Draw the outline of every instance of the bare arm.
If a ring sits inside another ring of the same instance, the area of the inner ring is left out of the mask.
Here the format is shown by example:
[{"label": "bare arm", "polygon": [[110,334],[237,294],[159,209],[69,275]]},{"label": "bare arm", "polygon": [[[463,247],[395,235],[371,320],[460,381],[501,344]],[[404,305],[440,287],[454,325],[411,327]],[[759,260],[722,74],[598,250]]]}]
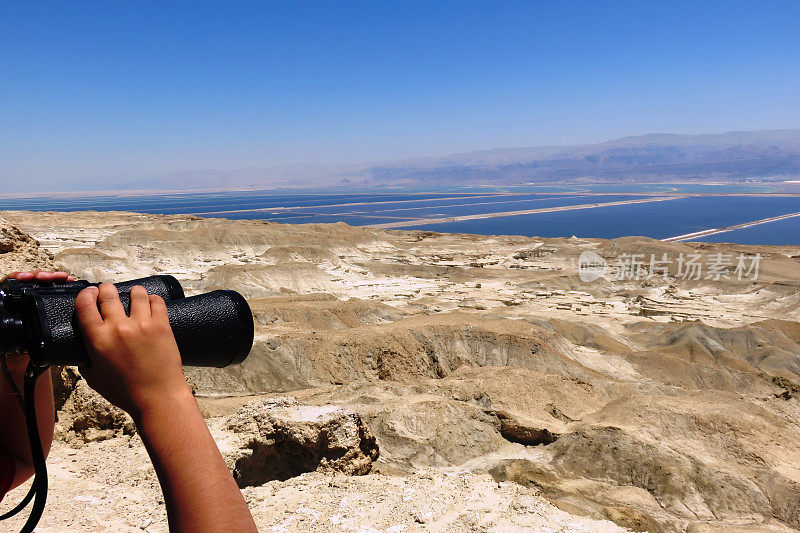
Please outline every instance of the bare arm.
[{"label": "bare arm", "polygon": [[80,293],[75,304],[92,364],[82,372],[88,383],[107,399],[131,414],[153,462],[164,493],[171,532],[217,532],[222,531],[255,532],[256,528],[247,506],[204,421],[184,377],[179,352],[169,325],[166,306],[160,297],[148,295],[142,287],[134,287],[131,291],[130,318],[126,316],[115,287],[110,284],[103,284],[98,288],[88,288]]},{"label": "bare arm", "polygon": [[[16,470],[14,480],[11,485],[12,489],[22,484],[33,475],[34,471],[24,412],[13,395],[12,389],[4,378],[0,384],[0,420],[2,420],[2,431],[0,431],[0,449],[14,459]],[[39,377],[35,388],[37,420],[45,458],[49,453],[53,437],[54,415],[53,393],[50,373],[49,370]],[[23,391],[23,378],[28,362],[28,355],[9,355],[7,363],[19,390]]]},{"label": "bare arm", "polygon": [[167,408],[154,410],[138,417],[136,422],[157,472],[165,497],[171,530],[178,531],[255,531],[255,526],[240,492],[218,450],[207,428],[194,399],[188,389],[183,398],[175,398]]},{"label": "bare arm", "polygon": [[[32,476],[34,472],[24,413],[13,393],[13,389],[4,377],[0,377],[0,451],[4,452],[14,460],[16,471],[11,488],[19,486]],[[45,456],[49,454],[53,436],[54,418],[53,394],[51,376],[49,370],[39,377],[35,390],[38,426]],[[34,271],[30,272],[14,272],[1,279],[13,278],[25,281],[36,281],[47,284],[55,280],[62,281],[74,279],[64,272],[49,272]],[[11,354],[6,357],[6,361],[15,383],[21,393],[23,390],[23,380],[28,361],[27,354]]]}]

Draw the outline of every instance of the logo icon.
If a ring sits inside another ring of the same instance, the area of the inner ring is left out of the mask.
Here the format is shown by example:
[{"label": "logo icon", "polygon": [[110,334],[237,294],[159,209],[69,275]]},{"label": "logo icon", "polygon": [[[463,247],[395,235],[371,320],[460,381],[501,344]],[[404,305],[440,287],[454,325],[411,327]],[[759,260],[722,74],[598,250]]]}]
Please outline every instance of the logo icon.
[{"label": "logo icon", "polygon": [[578,275],[582,282],[589,283],[600,278],[604,278],[609,269],[608,263],[603,257],[596,253],[591,251],[585,251],[580,254],[578,261]]}]

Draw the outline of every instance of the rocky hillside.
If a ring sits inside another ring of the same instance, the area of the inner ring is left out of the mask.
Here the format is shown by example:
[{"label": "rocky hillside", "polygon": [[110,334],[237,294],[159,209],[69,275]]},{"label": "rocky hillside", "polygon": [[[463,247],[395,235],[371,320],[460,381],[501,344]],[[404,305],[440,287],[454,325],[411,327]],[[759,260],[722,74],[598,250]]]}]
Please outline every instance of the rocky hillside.
[{"label": "rocky hillside", "polygon": [[[613,241],[479,236],[372,230],[342,225],[290,225],[126,213],[4,213],[11,243],[0,264],[61,264],[78,276],[94,280],[120,280],[157,273],[175,274],[190,292],[232,287],[248,297],[258,323],[255,347],[245,364],[223,370],[189,369],[187,373],[211,427],[263,530],[462,531],[466,530],[605,531],[622,528],[638,531],[791,531],[800,525],[800,248],[668,243],[633,237]],[[52,455],[54,490],[43,524],[54,529],[164,531],[167,525],[155,478],[129,421],[93,395],[74,369],[59,370],[59,443]],[[581,281],[576,267],[580,254],[589,250],[616,264],[639,255],[644,266],[636,275]],[[651,257],[696,255],[704,265],[731,256],[726,276],[687,276],[673,263],[658,273],[649,263]],[[735,274],[738,255],[749,259],[760,253],[758,279]],[[93,510],[74,519],[76,505]]]}]

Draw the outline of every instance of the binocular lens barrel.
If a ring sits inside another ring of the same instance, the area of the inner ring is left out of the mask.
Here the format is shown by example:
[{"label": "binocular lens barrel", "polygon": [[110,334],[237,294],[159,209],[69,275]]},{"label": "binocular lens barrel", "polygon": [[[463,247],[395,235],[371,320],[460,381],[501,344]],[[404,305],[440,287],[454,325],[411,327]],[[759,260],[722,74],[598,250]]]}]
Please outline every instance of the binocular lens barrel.
[{"label": "binocular lens barrel", "polygon": [[245,299],[238,292],[227,290],[219,290],[187,298],[167,301],[169,320],[179,348],[184,366],[222,367],[243,362],[252,348],[254,337],[254,325],[252,313]]},{"label": "binocular lens barrel", "polygon": [[158,275],[117,283],[114,284],[120,293],[129,292],[133,286],[142,286],[147,290],[148,294],[161,296],[164,300],[169,301],[175,299],[184,298],[184,292],[182,287],[175,277],[168,275]]},{"label": "binocular lens barrel", "polygon": [[[215,291],[195,296],[166,301],[170,323],[185,366],[223,367],[243,361],[252,347],[254,332],[253,320],[250,308],[242,296],[233,291]],[[38,366],[67,365],[85,366],[91,364],[73,313],[74,298],[68,296],[33,300],[37,308],[37,313],[43,320],[40,339],[34,339],[30,348],[30,359]],[[120,298],[127,314],[130,308],[129,293],[121,293]]]},{"label": "binocular lens barrel", "polygon": [[[136,285],[142,286],[151,294],[162,296],[166,302],[170,324],[185,366],[223,367],[244,361],[253,345],[254,325],[250,307],[240,294],[233,291],[219,290],[186,298],[178,281],[173,276],[153,276],[116,284],[125,311],[129,314],[130,304],[129,290]],[[76,281],[43,286],[4,282],[0,297],[0,353],[15,349],[26,349],[34,365],[42,367],[55,365],[72,366],[85,366],[90,364],[90,359],[81,337],[74,310],[74,301],[79,291],[93,284],[83,281]]]}]

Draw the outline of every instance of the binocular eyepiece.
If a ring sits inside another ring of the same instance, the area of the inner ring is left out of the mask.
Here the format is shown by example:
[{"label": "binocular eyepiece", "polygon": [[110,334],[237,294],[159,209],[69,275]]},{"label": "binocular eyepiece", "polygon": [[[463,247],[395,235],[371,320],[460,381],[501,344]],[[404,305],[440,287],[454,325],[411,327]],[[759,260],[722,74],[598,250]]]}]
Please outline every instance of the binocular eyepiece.
[{"label": "binocular eyepiece", "polygon": [[[172,276],[158,275],[115,284],[126,312],[130,313],[130,288],[137,285],[144,287],[149,294],[159,295],[165,300],[172,329],[185,366],[222,367],[242,362],[251,351],[254,335],[254,325],[251,310],[245,299],[236,291],[220,290],[185,298],[181,284]],[[68,281],[45,284],[8,279],[0,284],[0,355],[18,350],[27,352],[34,366],[43,367],[55,365],[86,366],[90,363],[76,320],[74,309],[74,299],[82,289],[95,284],[84,281]]]}]

